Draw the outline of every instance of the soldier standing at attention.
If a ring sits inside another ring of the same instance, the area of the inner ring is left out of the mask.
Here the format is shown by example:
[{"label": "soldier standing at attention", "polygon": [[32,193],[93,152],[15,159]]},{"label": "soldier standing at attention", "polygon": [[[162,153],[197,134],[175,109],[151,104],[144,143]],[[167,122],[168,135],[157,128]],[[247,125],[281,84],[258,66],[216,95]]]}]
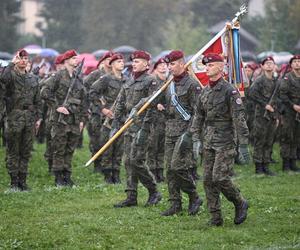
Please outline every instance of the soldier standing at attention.
[{"label": "soldier standing at attention", "polygon": [[29,190],[28,189],[26,182],[28,171],[28,163],[31,156],[31,152],[33,143],[34,131],[34,125],[37,130],[41,123],[41,113],[40,108],[41,104],[40,97],[40,91],[37,78],[31,74],[26,72],[26,69],[29,58],[27,51],[23,49],[18,52],[10,64],[2,72],[0,80],[4,88],[4,96],[6,104],[7,118],[5,126],[7,143],[7,166],[11,179],[11,188],[23,191]]},{"label": "soldier standing at attention", "polygon": [[[113,206],[118,208],[121,207],[137,206],[137,190],[139,181],[148,189],[149,197],[146,206],[157,204],[161,199],[161,195],[157,190],[157,185],[153,176],[145,162],[146,158],[147,142],[147,132],[149,129],[150,123],[141,117],[124,133],[124,146],[125,166],[127,177],[127,186],[126,188],[127,198]],[[114,131],[120,127],[123,118],[128,116],[134,107],[144,98],[148,98],[150,85],[157,84],[155,78],[147,73],[149,68],[150,54],[144,51],[134,51],[131,56],[133,72],[133,74],[131,78],[123,85],[116,104],[112,129]],[[140,120],[141,126],[137,125]]]},{"label": "soldier standing at attention", "polygon": [[254,82],[250,90],[250,97],[255,103],[255,115],[253,133],[253,144],[254,148],[253,153],[253,160],[255,164],[255,174],[264,174],[272,176],[275,175],[269,169],[268,165],[271,163],[271,158],[272,150],[276,128],[276,120],[278,119],[278,115],[276,111],[277,107],[277,92],[275,97],[270,104],[269,102],[273,93],[277,83],[274,79],[273,74],[275,67],[274,59],[271,57],[267,57],[262,61],[261,66],[263,72]]},{"label": "soldier standing at attention", "polygon": [[[73,181],[71,180],[72,164],[72,160],[73,154],[79,139],[80,133],[83,128],[87,113],[86,94],[81,78],[74,79],[74,72],[77,65],[77,53],[73,50],[69,50],[64,53],[63,61],[66,68],[54,74],[50,78],[46,80],[45,84],[41,92],[41,96],[52,110],[50,121],[52,122],[51,135],[52,139],[53,159],[53,170],[55,177],[55,184],[58,186],[73,186]],[[70,91],[69,97],[65,106],[63,106],[68,91]],[[73,86],[70,85],[75,81]]]},{"label": "soldier standing at attention", "polygon": [[[120,54],[117,53],[112,56],[110,60],[110,64],[112,68],[112,72],[110,74],[106,74],[100,77],[91,87],[89,95],[90,100],[93,106],[94,104],[93,110],[99,110],[105,117],[105,121],[102,125],[100,132],[100,148],[109,140],[109,136],[111,129],[111,122],[109,121],[113,119],[114,106],[115,107],[117,100],[116,100],[121,88],[126,80],[122,74],[124,67],[124,57]],[[111,184],[116,184],[120,183],[120,168],[123,152],[122,146],[123,142],[123,138],[119,138],[113,145],[105,151],[101,158],[102,167],[102,171],[104,175],[104,179],[106,183]],[[99,99],[103,98],[103,102]]]},{"label": "soldier standing at attention", "polygon": [[195,182],[193,179],[190,169],[193,164],[192,142],[192,138],[187,136],[187,131],[191,124],[192,118],[194,114],[194,107],[198,96],[201,90],[200,85],[189,75],[185,69],[184,52],[177,50],[173,50],[165,57],[165,61],[168,63],[168,67],[174,78],[174,80],[161,98],[161,104],[157,105],[158,110],[162,111],[164,110],[166,118],[165,141],[165,158],[169,196],[169,200],[171,201],[171,207],[160,214],[163,216],[170,216],[182,212],[182,203],[181,190],[189,195],[189,206],[188,211],[189,215],[194,215],[198,213],[200,207],[203,202],[198,195]]},{"label": "soldier standing at attention", "polygon": [[195,116],[194,116],[191,130],[194,141],[199,140],[201,131],[203,135],[203,165],[204,171],[203,178],[203,182],[207,200],[208,209],[212,217],[210,223],[213,226],[219,226],[223,225],[223,220],[221,210],[221,205],[220,192],[230,201],[235,205],[235,214],[234,223],[239,224],[243,223],[247,216],[248,202],[243,198],[238,189],[231,180],[232,167],[236,153],[234,138],[235,130],[238,137],[244,158],[249,160],[249,154],[247,146],[248,140],[248,130],[241,98],[238,91],[230,84],[222,78],[224,65],[224,58],[217,54],[211,53],[203,57],[202,63],[206,66],[206,72],[209,78],[209,83],[202,91],[198,100]]},{"label": "soldier standing at attention", "polygon": [[281,152],[281,156],[283,160],[283,171],[290,171],[300,172],[300,169],[296,166],[297,156],[297,148],[300,144],[300,55],[296,55],[291,58],[289,63],[292,70],[282,81],[279,91],[279,97],[282,102],[284,106],[284,112],[282,115],[282,132],[280,142]]}]

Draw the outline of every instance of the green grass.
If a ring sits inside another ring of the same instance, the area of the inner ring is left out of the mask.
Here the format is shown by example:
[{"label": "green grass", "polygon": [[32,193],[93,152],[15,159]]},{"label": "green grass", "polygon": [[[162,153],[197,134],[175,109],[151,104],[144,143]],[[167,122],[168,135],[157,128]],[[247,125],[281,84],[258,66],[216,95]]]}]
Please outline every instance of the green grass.
[{"label": "green grass", "polygon": [[[4,163],[5,153],[4,148],[0,149],[0,249],[300,249],[300,174],[281,173],[280,163],[270,167],[279,174],[275,177],[254,176],[253,166],[235,166],[237,176],[235,180],[243,194],[249,200],[250,206],[247,222],[239,226],[233,225],[234,207],[222,196],[222,206],[225,222],[223,227],[217,228],[208,227],[209,215],[205,204],[199,214],[193,217],[187,215],[188,197],[183,194],[184,208],[184,215],[169,217],[161,217],[160,212],[168,208],[168,194],[166,184],[160,184],[159,188],[163,195],[163,200],[158,206],[149,208],[143,206],[147,199],[147,190],[140,185],[138,199],[139,206],[134,208],[114,209],[113,204],[124,198],[124,169],[122,169],[122,185],[108,185],[104,184],[102,175],[92,173],[92,169],[82,167],[89,157],[86,137],[84,148],[76,151],[73,163],[73,179],[78,185],[73,188],[55,188],[53,184],[53,176],[48,175],[46,162],[43,158],[44,146],[36,144],[30,166],[29,185],[33,190],[29,192],[10,192],[8,175]],[[205,197],[201,180],[198,184],[199,193]],[[274,158],[279,160],[277,145]]]}]

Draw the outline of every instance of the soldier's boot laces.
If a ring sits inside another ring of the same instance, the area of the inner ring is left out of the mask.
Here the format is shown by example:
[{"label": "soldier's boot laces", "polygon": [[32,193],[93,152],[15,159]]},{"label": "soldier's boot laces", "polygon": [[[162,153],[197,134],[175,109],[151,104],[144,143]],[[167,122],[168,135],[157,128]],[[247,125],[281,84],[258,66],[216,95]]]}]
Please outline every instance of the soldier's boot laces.
[{"label": "soldier's boot laces", "polygon": [[71,178],[71,172],[67,171],[64,171],[63,178],[64,176],[63,180],[64,178],[64,183],[66,186],[73,187],[75,184]]},{"label": "soldier's boot laces", "polygon": [[262,163],[255,163],[255,173],[258,174],[264,174],[263,167]]},{"label": "soldier's boot laces", "polygon": [[189,196],[189,201],[188,214],[191,215],[195,215],[199,212],[200,208],[200,207],[203,203],[203,200],[197,195],[194,194]]},{"label": "soldier's boot laces", "polygon": [[296,163],[297,163],[296,159],[291,159],[290,162],[290,170],[296,172],[300,172],[300,170],[297,166]]},{"label": "soldier's boot laces", "polygon": [[286,158],[283,158],[282,166],[282,170],[285,172],[290,170],[290,160]]},{"label": "soldier's boot laces", "polygon": [[19,187],[21,191],[29,191],[30,189],[27,184],[26,182],[27,176],[27,174],[25,173],[19,173],[18,177],[19,175],[18,187]]},{"label": "soldier's boot laces", "polygon": [[170,216],[181,213],[182,211],[182,206],[181,202],[177,201],[173,202],[170,208],[165,211],[161,213],[161,216]]},{"label": "soldier's boot laces", "polygon": [[126,207],[137,206],[137,197],[135,193],[131,192],[129,192],[126,199],[114,205],[115,208],[121,208]]},{"label": "soldier's boot laces", "polygon": [[162,197],[161,193],[160,193],[156,191],[154,192],[149,192],[149,196],[148,200],[145,205],[146,206],[150,206],[158,204],[161,201]]},{"label": "soldier's boot laces", "polygon": [[275,176],[276,174],[269,169],[268,164],[264,164],[263,167],[263,171],[265,175],[271,176]]},{"label": "soldier's boot laces", "polygon": [[120,175],[120,171],[115,169],[113,171],[112,179],[114,184],[120,184],[121,182]]},{"label": "soldier's boot laces", "polygon": [[163,169],[157,169],[157,173],[156,178],[158,183],[164,182],[165,178],[163,175]]},{"label": "soldier's boot laces", "polygon": [[234,222],[237,226],[238,225],[242,223],[246,220],[247,216],[247,211],[249,206],[247,201],[245,200],[241,200],[243,201],[239,204],[235,205],[235,215]]},{"label": "soldier's boot laces", "polygon": [[63,172],[61,171],[54,171],[55,180],[55,184],[57,187],[62,186],[66,185],[65,184],[63,176]]},{"label": "soldier's boot laces", "polygon": [[18,189],[19,191],[18,179],[18,175],[14,174],[10,174],[11,180],[10,188],[13,190],[17,191]]}]

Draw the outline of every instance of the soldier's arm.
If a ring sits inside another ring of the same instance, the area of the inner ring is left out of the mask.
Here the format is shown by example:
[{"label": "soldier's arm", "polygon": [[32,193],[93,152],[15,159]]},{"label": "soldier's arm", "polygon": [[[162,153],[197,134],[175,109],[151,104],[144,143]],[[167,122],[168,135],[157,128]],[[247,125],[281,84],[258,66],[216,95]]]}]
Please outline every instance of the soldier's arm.
[{"label": "soldier's arm", "polygon": [[96,70],[92,72],[85,78],[84,83],[85,88],[88,94],[90,90],[90,89],[93,84],[97,79],[97,70]]},{"label": "soldier's arm", "polygon": [[35,90],[34,90],[35,92],[33,104],[34,104],[36,112],[36,120],[38,120],[42,119],[43,115],[43,113],[41,112],[43,112],[42,108],[43,108],[42,102],[40,94],[40,88],[38,84],[38,82],[36,86],[35,85]]},{"label": "soldier's arm", "polygon": [[260,105],[264,108],[268,103],[269,99],[268,101],[262,94],[263,83],[262,85],[261,81],[261,78],[258,78],[253,84],[249,91],[249,94],[252,100],[256,103]]},{"label": "soldier's arm", "polygon": [[108,81],[107,77],[103,76],[102,76],[92,84],[92,85],[89,92],[89,100],[94,106],[98,108],[99,111],[106,107],[106,103],[104,95],[104,93],[108,85]]},{"label": "soldier's arm", "polygon": [[40,95],[42,99],[46,102],[46,104],[54,110],[58,107],[58,104],[56,103],[55,96],[55,87],[57,83],[58,79],[56,74],[54,74],[51,76],[46,80],[45,79],[44,85],[41,90]]},{"label": "soldier's arm", "polygon": [[125,103],[126,105],[126,96],[124,87],[122,87],[118,95],[114,111],[114,119],[112,125],[112,127],[118,128],[120,126],[121,122],[126,110]]},{"label": "soldier's arm", "polygon": [[279,97],[280,101],[288,107],[292,109],[293,109],[293,105],[296,103],[293,103],[289,97],[289,88],[288,79],[286,76],[282,81],[279,88]]},{"label": "soldier's arm", "polygon": [[189,129],[193,136],[193,141],[200,140],[202,128],[203,128],[205,119],[205,111],[202,104],[201,99],[201,95],[200,95],[198,96],[197,97],[197,101],[194,110],[194,115],[192,116],[192,120],[190,129]]}]

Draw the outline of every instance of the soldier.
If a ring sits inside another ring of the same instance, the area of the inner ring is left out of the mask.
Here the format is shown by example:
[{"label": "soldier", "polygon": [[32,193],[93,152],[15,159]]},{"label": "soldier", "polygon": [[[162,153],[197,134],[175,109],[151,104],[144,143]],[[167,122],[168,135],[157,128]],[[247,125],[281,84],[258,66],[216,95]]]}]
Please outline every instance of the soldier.
[{"label": "soldier", "polygon": [[7,166],[11,179],[11,189],[19,189],[23,191],[29,190],[26,181],[28,170],[28,163],[31,156],[31,152],[33,144],[34,128],[38,129],[41,122],[40,101],[39,88],[37,78],[31,74],[26,72],[26,68],[29,58],[27,51],[22,48],[16,55],[8,67],[6,67],[0,78],[4,88],[4,95],[6,102],[7,118],[5,126],[7,143]]},{"label": "soldier", "polygon": [[[95,105],[89,104],[89,120],[87,124],[87,130],[90,138],[89,147],[90,151],[93,155],[99,150],[101,142],[100,141],[100,132],[102,125],[103,121],[101,113],[99,109]],[[89,74],[84,81],[84,85],[88,94],[92,85],[96,81],[102,76],[106,74],[110,74],[111,70],[111,65],[110,67],[109,62],[113,54],[111,51],[106,52],[100,59],[97,67],[98,69]],[[94,172],[102,173],[101,158],[99,158],[94,161]],[[87,98],[90,100],[92,98]]]},{"label": "soldier", "polygon": [[171,207],[160,214],[163,216],[170,216],[182,212],[182,203],[181,190],[189,195],[189,215],[194,215],[198,213],[200,207],[203,202],[197,193],[195,181],[193,180],[190,169],[193,162],[193,157],[192,148],[184,142],[188,128],[191,124],[191,119],[194,113],[194,106],[201,89],[200,85],[190,76],[185,69],[184,55],[183,51],[175,50],[169,53],[164,59],[168,63],[168,67],[174,78],[174,82],[171,83],[168,90],[163,94],[161,101],[162,103],[157,105],[159,110],[165,112],[166,119],[165,140],[165,160],[167,173],[167,178],[169,194],[169,199],[171,202]]},{"label": "soldier", "polygon": [[[55,184],[58,186],[73,186],[73,182],[71,178],[72,164],[72,157],[79,139],[80,133],[83,128],[87,112],[86,93],[81,79],[78,78],[74,79],[74,71],[78,63],[76,58],[77,54],[74,50],[69,50],[64,53],[63,60],[65,69],[53,74],[50,78],[46,80],[45,85],[41,92],[42,97],[46,102],[52,111],[50,120],[52,123],[51,134],[53,154],[53,164],[52,166],[55,177]],[[70,92],[66,105],[64,104],[68,91]]]},{"label": "soldier", "polygon": [[[109,139],[109,135],[111,128],[110,120],[113,118],[113,110],[116,104],[118,95],[122,86],[126,80],[122,74],[124,67],[124,58],[121,54],[117,53],[110,58],[110,63],[112,70],[111,74],[106,74],[100,77],[91,87],[89,95],[90,101],[94,105],[93,110],[98,110],[106,117],[100,131],[100,146],[98,149],[104,145]],[[123,152],[122,147],[123,141],[121,137],[101,156],[102,170],[104,175],[104,179],[106,183],[110,184],[114,183],[115,184],[120,183],[120,178],[119,176],[122,157]]]},{"label": "soldier", "polygon": [[[163,113],[157,110],[153,112],[153,119],[156,121],[150,125],[149,145],[147,157],[147,164],[150,170],[155,177],[157,182],[159,183],[164,181],[163,169],[164,165],[164,149],[165,127],[165,117]],[[152,73],[156,78],[159,85],[152,85],[153,89],[149,92],[153,92],[159,89],[166,80],[167,76],[167,65],[163,58],[161,58],[154,64]]]},{"label": "soldier", "polygon": [[246,123],[243,104],[238,91],[230,84],[222,78],[224,65],[224,58],[217,54],[211,53],[203,57],[202,63],[206,66],[206,73],[209,78],[209,83],[202,91],[197,103],[196,113],[193,119],[191,132],[193,133],[193,142],[200,139],[201,131],[203,135],[203,158],[204,178],[203,182],[207,200],[207,205],[212,217],[210,223],[213,226],[219,226],[223,225],[223,220],[221,210],[221,206],[220,193],[222,192],[225,197],[235,205],[235,213],[234,224],[241,224],[247,217],[248,202],[243,198],[238,189],[231,180],[232,167],[234,162],[234,158],[236,154],[234,138],[235,129],[239,140],[244,158],[249,159],[247,144],[248,129]]},{"label": "soldier", "polygon": [[273,74],[275,67],[275,63],[273,57],[267,57],[262,61],[261,66],[263,72],[254,82],[251,88],[249,93],[251,98],[255,103],[255,115],[253,137],[254,150],[253,153],[253,160],[255,164],[255,174],[265,174],[271,176],[275,174],[270,171],[268,166],[271,162],[272,149],[277,123],[278,116],[277,109],[277,94],[270,104],[269,102],[274,91],[276,86],[276,82],[274,79]]},{"label": "soldier", "polygon": [[[149,122],[143,118],[139,119],[141,126],[139,126],[137,121],[124,133],[124,147],[125,165],[127,177],[127,189],[126,187],[127,198],[119,203],[114,205],[114,207],[122,207],[137,206],[137,194],[138,180],[148,189],[149,197],[146,206],[157,204],[161,199],[161,195],[157,190],[157,186],[154,178],[145,162],[147,146],[146,139],[149,128]],[[122,87],[115,108],[115,115],[112,127],[113,132],[120,127],[124,115],[128,116],[133,108],[144,98],[148,97],[149,93],[149,88],[151,84],[158,85],[155,79],[147,73],[149,66],[150,55],[144,51],[134,51],[131,56],[133,71],[133,75]]]},{"label": "soldier", "polygon": [[291,58],[289,63],[292,71],[286,75],[282,81],[279,91],[279,96],[284,106],[284,112],[282,115],[282,127],[280,143],[281,151],[281,156],[283,160],[283,171],[292,171],[299,172],[300,170],[296,165],[297,155],[297,146],[300,145],[300,80],[300,55],[296,55]]}]

